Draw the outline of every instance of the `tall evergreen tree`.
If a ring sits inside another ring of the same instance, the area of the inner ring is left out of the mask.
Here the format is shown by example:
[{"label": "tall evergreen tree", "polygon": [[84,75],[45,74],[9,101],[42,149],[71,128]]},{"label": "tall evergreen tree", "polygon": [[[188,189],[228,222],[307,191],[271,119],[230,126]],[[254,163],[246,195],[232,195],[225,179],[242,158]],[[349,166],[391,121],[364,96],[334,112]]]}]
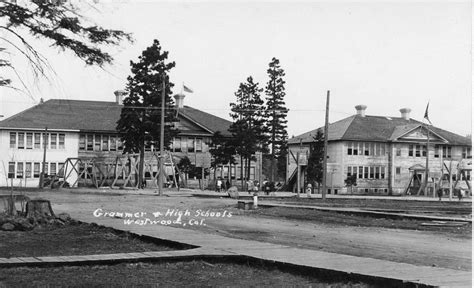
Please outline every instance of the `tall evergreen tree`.
[{"label": "tall evergreen tree", "polygon": [[313,188],[317,182],[318,186],[318,191],[322,182],[323,176],[323,171],[324,149],[324,133],[318,128],[316,135],[312,138],[315,140],[311,143],[310,148],[310,154],[308,158],[307,171],[306,169],[307,175],[307,181],[312,184]]},{"label": "tall evergreen tree", "polygon": [[250,162],[255,159],[255,152],[266,152],[267,131],[265,124],[266,120],[265,115],[264,101],[261,99],[260,94],[264,89],[258,87],[258,83],[254,82],[252,77],[249,76],[246,83],[241,83],[238,90],[235,94],[236,98],[236,102],[230,104],[232,113],[230,115],[234,120],[229,129],[233,136],[233,145],[236,151],[241,157],[241,164],[243,168],[245,160],[246,174],[244,178],[242,168],[241,172],[242,185],[243,187],[243,179],[249,177],[250,173]]},{"label": "tall evergreen tree", "polygon": [[[287,121],[286,119],[288,110],[285,106],[284,98],[286,94],[285,91],[285,82],[282,78],[286,75],[284,71],[280,66],[280,61],[276,58],[272,58],[267,71],[269,78],[265,89],[266,99],[266,106],[265,115],[268,120],[266,124],[269,133],[271,152],[271,169],[270,181],[274,182],[276,178],[285,172],[285,170],[281,171],[284,165],[286,170],[286,161],[287,147],[286,143],[288,136],[286,128],[287,128]],[[285,165],[280,164],[284,160]]]},{"label": "tall evergreen tree", "polygon": [[[168,147],[171,141],[178,131],[174,127],[173,122],[177,121],[173,107],[174,102],[171,97],[171,88],[175,85],[169,81],[168,73],[175,66],[175,62],[167,62],[168,56],[168,51],[163,51],[158,40],[154,40],[152,45],[144,50],[136,63],[131,61],[131,70],[132,74],[128,78],[127,90],[129,94],[124,100],[120,118],[117,123],[117,130],[120,134],[124,145],[123,153],[139,153],[140,157],[138,183],[142,188],[145,146],[153,144],[158,148],[160,144],[160,141],[164,141],[164,147]],[[163,78],[165,83],[165,132],[164,139],[160,139],[161,109],[163,85]]]},{"label": "tall evergreen tree", "polygon": [[[222,133],[218,131],[213,134],[211,141],[211,146],[209,150],[212,157],[211,166],[214,170],[214,180],[216,177],[216,173],[217,167],[221,165],[231,164],[236,164],[235,159],[235,147],[233,147],[231,138],[225,137],[221,134]],[[231,177],[228,178],[231,180]]]}]

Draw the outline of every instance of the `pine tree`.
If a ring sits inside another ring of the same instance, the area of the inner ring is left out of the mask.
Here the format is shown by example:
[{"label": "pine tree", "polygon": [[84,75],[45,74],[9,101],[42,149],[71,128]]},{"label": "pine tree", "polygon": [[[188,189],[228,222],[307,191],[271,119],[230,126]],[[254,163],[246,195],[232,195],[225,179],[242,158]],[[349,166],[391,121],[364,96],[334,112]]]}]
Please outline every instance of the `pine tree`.
[{"label": "pine tree", "polygon": [[308,183],[311,183],[314,188],[316,183],[318,183],[318,191],[322,182],[323,176],[323,171],[324,149],[324,135],[320,128],[318,129],[316,135],[312,138],[315,140],[311,143],[310,148],[310,154],[308,158],[307,171],[306,169]]},{"label": "pine tree", "polygon": [[[278,177],[286,172],[286,162],[287,147],[286,143],[288,136],[286,128],[287,128],[287,122],[286,118],[288,110],[285,106],[284,98],[286,94],[285,91],[285,82],[282,78],[286,75],[284,71],[280,66],[280,61],[276,58],[272,58],[267,71],[269,78],[265,89],[266,99],[266,108],[265,113],[267,120],[268,118],[266,125],[269,132],[271,151],[271,168],[270,181],[275,182],[275,176],[278,175]],[[285,165],[281,165],[284,160]],[[281,169],[285,166],[284,170]]]},{"label": "pine tree", "polygon": [[[266,152],[266,147],[267,135],[265,113],[264,103],[260,96],[263,89],[259,88],[258,83],[254,83],[253,78],[249,76],[246,83],[241,83],[238,90],[235,94],[236,98],[236,102],[230,104],[232,113],[230,115],[234,121],[229,129],[233,137],[232,144],[235,148],[235,150],[241,157],[241,164],[243,168],[245,160],[246,174],[245,179],[250,176],[250,162],[255,159],[255,152]],[[242,168],[241,172],[242,186],[243,188],[244,173]]]},{"label": "pine tree", "polygon": [[[144,155],[145,147],[154,144],[156,148],[160,146],[160,141],[164,140],[164,147],[168,147],[171,141],[178,131],[174,127],[173,122],[177,121],[173,107],[174,102],[171,97],[171,88],[175,85],[169,81],[168,73],[175,66],[175,62],[167,62],[168,56],[168,51],[162,51],[159,40],[154,40],[153,45],[144,50],[136,63],[131,61],[131,70],[132,74],[128,78],[127,90],[129,94],[124,100],[120,118],[117,124],[117,130],[121,135],[124,146],[123,153],[140,153],[139,175],[138,182],[140,187],[142,187],[143,179]],[[163,87],[163,78],[165,82],[165,132],[164,139],[160,139],[161,109],[161,103]]]},{"label": "pine tree", "polygon": [[224,136],[218,131],[213,134],[211,141],[211,146],[209,150],[212,157],[211,165],[214,169],[214,179],[216,179],[216,173],[217,167],[221,165],[232,164],[236,164],[234,155],[236,154],[235,149],[232,144],[232,140]]}]

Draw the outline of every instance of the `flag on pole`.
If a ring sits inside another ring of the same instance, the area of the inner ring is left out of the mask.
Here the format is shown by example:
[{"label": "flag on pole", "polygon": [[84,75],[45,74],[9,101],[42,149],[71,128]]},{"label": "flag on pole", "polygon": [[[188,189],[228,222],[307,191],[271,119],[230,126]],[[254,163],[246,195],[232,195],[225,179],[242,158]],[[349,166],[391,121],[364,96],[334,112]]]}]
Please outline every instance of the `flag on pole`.
[{"label": "flag on pole", "polygon": [[428,103],[425,111],[424,118],[425,119],[431,124],[429,125],[433,125],[430,120],[428,115],[429,103],[428,101]]},{"label": "flag on pole", "polygon": [[193,90],[189,88],[183,84],[183,88],[184,92],[191,93],[193,93]]}]

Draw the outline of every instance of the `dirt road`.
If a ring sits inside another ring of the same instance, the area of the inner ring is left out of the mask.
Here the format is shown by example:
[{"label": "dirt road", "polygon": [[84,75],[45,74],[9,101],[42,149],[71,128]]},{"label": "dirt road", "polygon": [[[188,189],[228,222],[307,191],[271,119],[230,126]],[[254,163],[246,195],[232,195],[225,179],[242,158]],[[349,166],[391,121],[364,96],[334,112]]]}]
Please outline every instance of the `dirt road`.
[{"label": "dirt road", "polygon": [[[363,227],[336,225],[314,222],[290,220],[268,217],[251,217],[241,210],[235,208],[236,200],[212,198],[207,199],[190,197],[160,197],[148,195],[121,195],[111,196],[100,194],[83,194],[63,192],[41,192],[40,197],[51,200],[54,210],[59,212],[76,210],[82,213],[92,213],[98,208],[107,211],[142,212],[164,211],[171,209],[187,210],[194,212],[200,208],[203,212],[207,209],[216,212],[229,211],[233,217],[214,217],[206,218],[204,225],[186,226],[185,229],[198,229],[207,233],[213,233],[231,237],[241,238],[337,253],[387,260],[425,266],[435,266],[460,270],[471,271],[471,238],[460,237],[456,235],[442,234],[426,231],[407,230],[372,227]],[[195,215],[183,216],[183,220],[187,221]],[[30,195],[38,195],[36,192]]]}]

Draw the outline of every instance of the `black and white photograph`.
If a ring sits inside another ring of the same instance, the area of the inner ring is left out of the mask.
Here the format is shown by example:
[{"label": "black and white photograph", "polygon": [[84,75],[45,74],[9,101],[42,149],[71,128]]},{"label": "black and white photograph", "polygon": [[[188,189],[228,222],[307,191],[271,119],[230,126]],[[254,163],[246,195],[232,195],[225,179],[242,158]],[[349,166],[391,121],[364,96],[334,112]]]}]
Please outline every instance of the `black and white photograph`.
[{"label": "black and white photograph", "polygon": [[0,287],[472,287],[472,171],[473,3],[468,0],[358,0],[244,1],[170,0],[0,0]]}]

